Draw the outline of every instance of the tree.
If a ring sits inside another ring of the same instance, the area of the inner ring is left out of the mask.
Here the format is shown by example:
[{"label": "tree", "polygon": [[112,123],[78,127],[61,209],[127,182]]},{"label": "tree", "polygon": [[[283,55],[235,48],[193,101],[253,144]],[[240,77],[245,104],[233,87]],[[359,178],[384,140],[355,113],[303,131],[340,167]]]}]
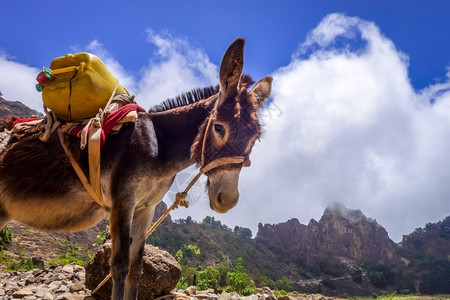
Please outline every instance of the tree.
[{"label": "tree", "polygon": [[288,292],[292,292],[294,290],[293,287],[293,286],[289,280],[285,276],[281,278],[283,279],[276,280],[276,282],[275,283],[278,290],[284,290]]},{"label": "tree", "polygon": [[352,280],[357,283],[362,283],[362,270],[360,269],[355,269],[351,274]]},{"label": "tree", "polygon": [[178,250],[174,257],[180,264],[186,264],[187,262],[185,258],[187,256],[191,256],[192,254],[199,255],[200,253],[200,249],[195,245],[187,245],[187,247],[184,243],[183,247]]},{"label": "tree", "polygon": [[220,275],[219,271],[214,269],[210,266],[203,271],[201,271],[197,272],[197,287],[202,290],[204,290],[210,288],[214,289],[218,289],[219,285]]},{"label": "tree", "polygon": [[235,263],[234,272],[229,273],[228,276],[229,282],[232,290],[242,295],[249,295],[253,293],[255,284],[254,283],[250,276],[248,276],[242,263],[242,257],[239,257]]},{"label": "tree", "polygon": [[234,234],[235,233],[244,237],[251,238],[252,236],[252,231],[248,228],[243,227],[239,226],[235,226],[234,230]]}]

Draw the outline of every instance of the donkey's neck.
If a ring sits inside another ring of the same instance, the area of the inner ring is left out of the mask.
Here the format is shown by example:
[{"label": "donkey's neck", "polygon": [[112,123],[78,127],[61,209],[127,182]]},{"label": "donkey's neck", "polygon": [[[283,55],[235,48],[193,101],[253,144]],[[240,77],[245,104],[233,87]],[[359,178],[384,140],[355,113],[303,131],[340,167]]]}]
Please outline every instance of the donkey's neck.
[{"label": "donkey's neck", "polygon": [[199,127],[209,115],[212,107],[212,98],[205,100],[201,100],[193,104],[157,113],[153,113],[151,118],[154,126],[158,142],[158,160],[172,171],[176,173],[196,162],[191,161],[191,147],[199,131]]}]

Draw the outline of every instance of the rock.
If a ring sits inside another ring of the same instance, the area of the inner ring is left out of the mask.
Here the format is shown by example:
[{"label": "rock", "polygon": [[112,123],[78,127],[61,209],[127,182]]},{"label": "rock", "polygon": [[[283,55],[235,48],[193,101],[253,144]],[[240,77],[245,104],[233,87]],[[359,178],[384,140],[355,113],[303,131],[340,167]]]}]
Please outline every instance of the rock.
[{"label": "rock", "polygon": [[28,285],[35,283],[37,281],[36,277],[35,277],[32,275],[31,275],[27,277],[25,281],[25,284]]},{"label": "rock", "polygon": [[50,290],[55,290],[59,288],[62,284],[62,281],[54,281],[52,282],[48,285]]},{"label": "rock", "polygon": [[44,298],[44,296],[48,293],[48,289],[39,289],[35,294],[36,297],[40,298]]},{"label": "rock", "polygon": [[74,295],[70,293],[64,293],[56,298],[56,299],[67,300],[82,300],[86,297],[85,296],[81,295]]},{"label": "rock", "polygon": [[275,300],[277,299],[272,290],[268,287],[263,287],[262,291],[263,295],[268,295],[265,298],[269,300]]},{"label": "rock", "polygon": [[51,293],[47,292],[43,297],[42,299],[45,300],[53,300],[55,298]]},{"label": "rock", "polygon": [[238,300],[242,299],[237,293],[233,292],[229,293],[224,291],[219,295],[218,294],[217,300]]},{"label": "rock", "polygon": [[195,286],[191,286],[189,287],[185,290],[185,294],[188,296],[192,296],[196,295],[196,288]]},{"label": "rock", "polygon": [[198,294],[203,294],[214,293],[214,289],[208,289],[206,290],[201,290],[196,293]]},{"label": "rock", "polygon": [[71,286],[70,287],[70,292],[78,292],[83,291],[87,288],[85,288],[85,284],[81,282],[77,282],[79,283],[76,283]]},{"label": "rock", "polygon": [[56,274],[60,273],[63,269],[63,267],[64,266],[61,265],[57,266],[55,269],[54,267],[53,273]]},{"label": "rock", "polygon": [[72,265],[66,265],[62,268],[62,272],[68,273],[72,274],[74,271],[74,269]]},{"label": "rock", "polygon": [[17,291],[13,293],[13,297],[16,298],[23,298],[27,296],[32,296],[33,294],[30,289],[24,288],[26,289],[22,289]]},{"label": "rock", "polygon": [[214,295],[214,290],[209,289],[209,290],[198,291],[195,297],[196,298],[202,300],[217,300],[218,298],[218,297],[215,293]]},{"label": "rock", "polygon": [[276,298],[279,300],[291,300],[291,297],[287,295],[281,295]]},{"label": "rock", "polygon": [[336,298],[331,297],[327,297],[320,294],[311,294],[307,296],[307,300],[335,300]]},{"label": "rock", "polygon": [[[170,293],[176,286],[181,276],[181,267],[177,261],[167,252],[156,248],[147,244],[144,249],[143,266],[143,271],[138,291],[139,299],[151,299],[157,296]],[[111,254],[111,243],[107,242],[100,249],[86,267],[86,287],[93,291],[97,286],[109,273],[110,269],[109,262]],[[112,280],[108,280],[97,292],[98,296],[108,299],[111,294],[112,284]]]}]

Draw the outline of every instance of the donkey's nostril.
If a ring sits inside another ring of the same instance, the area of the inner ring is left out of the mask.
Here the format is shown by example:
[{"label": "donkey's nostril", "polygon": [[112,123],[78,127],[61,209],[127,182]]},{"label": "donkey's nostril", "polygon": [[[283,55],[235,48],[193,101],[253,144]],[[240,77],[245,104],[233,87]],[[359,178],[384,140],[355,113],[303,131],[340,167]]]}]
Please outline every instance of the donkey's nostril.
[{"label": "donkey's nostril", "polygon": [[222,198],[223,194],[221,193],[219,193],[217,197],[217,201],[219,205],[220,205],[224,204],[222,202]]}]

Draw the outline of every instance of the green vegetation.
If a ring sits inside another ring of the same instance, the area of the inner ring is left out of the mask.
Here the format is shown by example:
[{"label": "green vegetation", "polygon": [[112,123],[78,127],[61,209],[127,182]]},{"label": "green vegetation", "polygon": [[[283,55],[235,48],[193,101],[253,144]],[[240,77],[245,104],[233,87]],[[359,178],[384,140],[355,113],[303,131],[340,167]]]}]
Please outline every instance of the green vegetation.
[{"label": "green vegetation", "polygon": [[0,264],[6,265],[8,267],[2,271],[6,272],[15,271],[20,271],[24,270],[27,271],[38,268],[38,266],[34,265],[32,259],[22,254],[19,255],[18,259],[15,259],[1,251],[0,254]]},{"label": "green vegetation", "polygon": [[242,258],[238,258],[232,271],[230,267],[224,264],[220,265],[216,268],[209,266],[203,270],[200,266],[196,269],[192,267],[183,266],[182,275],[181,279],[178,284],[178,288],[186,288],[189,286],[195,286],[200,290],[208,289],[234,291],[242,295],[249,295],[254,293],[255,284],[251,277],[246,273],[245,268],[242,262]]},{"label": "green vegetation", "polygon": [[249,295],[253,293],[255,285],[253,280],[248,276],[242,263],[242,257],[239,257],[236,262],[234,267],[234,271],[228,274],[228,279],[230,284],[231,290],[236,292],[242,295]]},{"label": "green vegetation", "polygon": [[[212,288],[220,290],[235,290],[244,295],[248,290],[267,286],[273,290],[284,291],[288,293],[302,289],[301,280],[321,278],[315,285],[311,285],[309,292],[332,293],[341,291],[335,277],[351,278],[354,283],[361,284],[367,280],[374,286],[382,290],[397,291],[399,296],[417,292],[426,293],[448,293],[450,273],[450,260],[447,256],[450,240],[446,239],[450,217],[435,224],[427,224],[424,229],[419,229],[407,236],[399,249],[401,256],[407,259],[408,263],[399,261],[396,265],[380,265],[372,262],[361,264],[359,268],[350,270],[346,264],[332,253],[321,250],[307,260],[301,255],[293,257],[291,247],[269,238],[259,237],[252,239],[252,232],[243,227],[237,226],[231,229],[213,217],[207,216],[199,223],[189,217],[171,222],[161,227],[150,236],[147,242],[166,250],[178,259],[183,269],[179,287],[184,288],[194,285],[200,288]],[[233,262],[236,262],[239,270],[239,263],[246,266],[241,273],[237,271]]]},{"label": "green vegetation", "polygon": [[22,254],[19,255],[19,259],[20,260],[11,262],[8,266],[9,269],[4,271],[18,271],[25,270],[27,271],[32,270],[38,268],[38,266],[34,265],[32,260],[30,257],[26,257]]},{"label": "green vegetation", "polygon": [[101,231],[98,232],[96,239],[93,245],[96,246],[100,246],[104,243],[106,239],[107,233],[109,230],[109,225],[107,225],[105,230]]},{"label": "green vegetation", "polygon": [[12,243],[12,232],[10,228],[9,227],[5,227],[4,229],[0,231],[0,251],[1,251],[5,248],[3,247]]},{"label": "green vegetation", "polygon": [[183,245],[183,247],[179,250],[177,252],[174,256],[177,261],[182,265],[187,263],[186,257],[191,257],[193,254],[198,255],[200,254],[200,249],[195,245]]},{"label": "green vegetation", "polygon": [[238,234],[244,237],[251,238],[252,236],[252,231],[248,228],[237,226],[235,226],[234,231],[234,233]]},{"label": "green vegetation", "polygon": [[75,263],[81,266],[85,266],[90,259],[92,257],[87,249],[83,249],[77,246],[72,245],[66,241],[65,241],[61,244],[66,248],[67,252],[65,253],[60,255],[60,257],[56,259],[54,259],[48,263],[50,266],[59,263],[65,265],[72,263]]}]

